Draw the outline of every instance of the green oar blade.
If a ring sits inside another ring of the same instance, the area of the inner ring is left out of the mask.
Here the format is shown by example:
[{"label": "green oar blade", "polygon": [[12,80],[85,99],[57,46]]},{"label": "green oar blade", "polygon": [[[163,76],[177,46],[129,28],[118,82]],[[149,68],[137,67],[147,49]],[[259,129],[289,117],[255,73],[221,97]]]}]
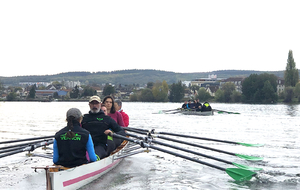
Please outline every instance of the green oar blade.
[{"label": "green oar blade", "polygon": [[251,171],[237,168],[227,168],[226,171],[227,174],[235,180],[238,181],[250,180],[255,174],[256,176],[256,173]]},{"label": "green oar blade", "polygon": [[237,156],[243,159],[247,160],[256,161],[260,161],[264,159],[261,157],[247,156],[248,155],[234,154]]},{"label": "green oar blade", "polygon": [[240,142],[236,143],[244,146],[253,147],[257,147],[264,146],[264,144],[256,144],[242,143],[238,143]]},{"label": "green oar blade", "polygon": [[262,168],[257,168],[243,165],[235,163],[231,163],[241,169],[249,170],[254,171],[262,170]]}]

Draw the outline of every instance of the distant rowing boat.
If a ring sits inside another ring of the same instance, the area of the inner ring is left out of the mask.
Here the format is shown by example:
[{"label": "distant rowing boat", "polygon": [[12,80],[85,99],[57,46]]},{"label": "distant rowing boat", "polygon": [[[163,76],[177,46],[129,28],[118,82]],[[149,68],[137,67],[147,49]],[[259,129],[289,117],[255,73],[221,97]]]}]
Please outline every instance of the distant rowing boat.
[{"label": "distant rowing boat", "polygon": [[77,189],[93,181],[114,168],[121,162],[123,158],[118,156],[120,156],[129,142],[124,141],[110,156],[98,161],[68,169],[65,169],[61,166],[55,166],[35,167],[32,168],[36,169],[45,169],[46,172],[47,190],[57,190],[55,189],[72,190]]}]

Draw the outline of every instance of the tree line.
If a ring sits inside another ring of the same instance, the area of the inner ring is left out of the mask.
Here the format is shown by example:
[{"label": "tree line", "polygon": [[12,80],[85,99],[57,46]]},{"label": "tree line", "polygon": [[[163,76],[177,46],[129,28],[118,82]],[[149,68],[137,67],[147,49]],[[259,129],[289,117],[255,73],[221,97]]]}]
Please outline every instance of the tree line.
[{"label": "tree line", "polygon": [[236,90],[235,84],[231,82],[228,82],[220,86],[220,87],[216,92],[214,98],[209,94],[204,87],[193,86],[187,87],[179,81],[168,86],[165,81],[147,84],[147,88],[134,92],[134,94],[130,96],[130,101],[161,102],[180,102],[184,101],[184,93],[191,91],[197,92],[195,96],[186,97],[189,99],[198,99],[203,102],[207,101],[211,101],[229,103],[241,102],[246,103],[275,103],[279,101],[286,102],[300,102],[300,92],[299,73],[294,60],[292,50],[289,50],[286,68],[284,74],[285,88],[283,92],[277,93],[278,77],[273,74],[264,73],[260,74],[252,74],[248,77],[246,77],[242,83],[242,93]]},{"label": "tree line", "polygon": [[[130,101],[153,102],[181,102],[190,99],[198,99],[202,102],[206,101],[210,101],[230,103],[240,102],[247,103],[275,103],[279,101],[288,102],[300,102],[300,92],[299,73],[294,60],[292,50],[289,50],[285,73],[284,74],[285,88],[283,92],[279,93],[277,91],[277,86],[278,78],[273,74],[264,73],[260,74],[252,74],[244,79],[242,83],[242,93],[236,90],[235,84],[228,82],[220,86],[213,97],[207,92],[205,88],[196,86],[190,86],[188,87],[179,80],[178,82],[168,85],[166,81],[148,82],[146,88],[142,89],[138,88],[133,88],[133,92],[130,96]],[[83,97],[91,96],[97,93],[91,86],[87,85],[86,84],[80,92],[78,85],[74,87],[67,98],[77,99]],[[114,95],[116,91],[115,87],[107,83],[103,88],[102,96],[110,95]],[[34,99],[36,87],[34,84],[30,90],[27,99]],[[16,97],[15,91],[13,91],[7,96],[7,100],[14,100]],[[0,81],[0,90],[4,88]],[[190,97],[185,97],[185,94],[190,94]],[[56,93],[53,98],[58,98]],[[61,84],[53,84],[57,86]]]}]

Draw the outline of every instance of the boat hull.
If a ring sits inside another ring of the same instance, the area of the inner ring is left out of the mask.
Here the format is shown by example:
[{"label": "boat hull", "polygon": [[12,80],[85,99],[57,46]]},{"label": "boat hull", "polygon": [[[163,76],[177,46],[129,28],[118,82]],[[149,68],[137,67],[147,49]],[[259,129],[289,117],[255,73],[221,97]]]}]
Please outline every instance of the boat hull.
[{"label": "boat hull", "polygon": [[80,166],[66,170],[57,172],[50,172],[50,181],[52,189],[57,190],[55,189],[59,189],[72,190],[77,189],[93,181],[108,172],[114,168],[120,163],[122,159],[114,160],[113,161],[113,156],[111,156],[99,161]]},{"label": "boat hull", "polygon": [[119,157],[124,153],[126,146],[127,148],[128,142],[124,141],[110,156],[105,158],[98,161],[71,168],[63,170],[65,167],[59,166],[33,167],[36,169],[45,169],[46,172],[47,190],[71,190],[78,189],[100,177],[110,171],[114,168],[124,159]]},{"label": "boat hull", "polygon": [[204,112],[198,111],[181,111],[180,113],[184,114],[185,115],[195,115],[204,116],[208,116],[213,115],[213,111],[202,111]]}]

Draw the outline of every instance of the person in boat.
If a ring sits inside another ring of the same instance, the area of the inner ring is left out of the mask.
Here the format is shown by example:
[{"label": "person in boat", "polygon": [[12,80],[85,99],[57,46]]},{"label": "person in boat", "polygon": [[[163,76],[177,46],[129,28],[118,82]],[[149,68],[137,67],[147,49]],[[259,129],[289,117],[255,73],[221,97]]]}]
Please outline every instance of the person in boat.
[{"label": "person in boat", "polygon": [[187,102],[186,100],[182,106],[182,109],[187,109]]},{"label": "person in boat", "polygon": [[118,99],[116,100],[115,101],[115,109],[120,113],[121,113],[123,119],[124,125],[124,127],[128,127],[129,125],[129,116],[123,111],[122,106],[122,101]]},{"label": "person in boat", "polygon": [[125,126],[121,113],[119,113],[116,109],[114,105],[115,105],[115,102],[113,97],[111,96],[107,96],[103,99],[103,103],[102,104],[107,108],[107,112],[108,116],[109,116],[115,120],[118,124],[119,125],[124,127]]},{"label": "person in boat", "polygon": [[101,159],[107,156],[107,135],[113,131],[116,132],[124,131],[116,122],[116,121],[107,115],[105,115],[103,111],[100,108],[101,101],[100,97],[96,96],[92,96],[89,101],[89,105],[90,109],[89,113],[84,115],[82,122],[82,127],[90,132],[94,145],[96,154],[98,155],[100,159]]},{"label": "person in boat", "polygon": [[208,102],[204,102],[202,106],[202,110],[200,111],[212,111],[212,109],[209,103]]},{"label": "person in boat", "polygon": [[[114,149],[115,151],[116,146],[114,141],[113,143],[113,138],[111,136],[107,136],[107,154],[110,154]],[[107,114],[107,109],[105,105],[103,103],[101,106],[101,110],[103,111],[106,116]]]},{"label": "person in boat", "polygon": [[195,103],[195,107],[196,111],[201,111],[202,109],[202,105],[199,100],[198,98]]},{"label": "person in boat", "polygon": [[84,164],[88,163],[86,156],[86,152],[88,153],[89,159],[92,162],[97,161],[97,155],[95,154],[94,145],[90,134],[86,129],[81,128],[80,124],[83,118],[81,113],[79,109],[75,108],[72,108],[67,111],[66,117],[67,115],[67,126],[62,129],[56,133],[53,146],[53,160],[54,164],[59,165],[66,167],[75,167]]},{"label": "person in boat", "polygon": [[190,99],[187,105],[187,109],[194,109],[194,103],[190,102],[192,101]]},{"label": "person in boat", "polygon": [[103,114],[107,115],[107,109],[105,105],[101,105],[101,110],[105,113]]},{"label": "person in boat", "polygon": [[[121,113],[116,110],[115,106],[115,102],[113,97],[111,96],[106,96],[103,100],[103,105],[105,105],[107,109],[107,115],[109,116],[117,122],[117,124],[123,127],[125,127],[125,126]],[[108,144],[107,153],[108,155],[119,146],[120,146],[123,141],[122,139],[113,138],[109,136],[108,139]],[[120,135],[126,136],[126,135],[123,129],[122,131],[116,133]]]}]

